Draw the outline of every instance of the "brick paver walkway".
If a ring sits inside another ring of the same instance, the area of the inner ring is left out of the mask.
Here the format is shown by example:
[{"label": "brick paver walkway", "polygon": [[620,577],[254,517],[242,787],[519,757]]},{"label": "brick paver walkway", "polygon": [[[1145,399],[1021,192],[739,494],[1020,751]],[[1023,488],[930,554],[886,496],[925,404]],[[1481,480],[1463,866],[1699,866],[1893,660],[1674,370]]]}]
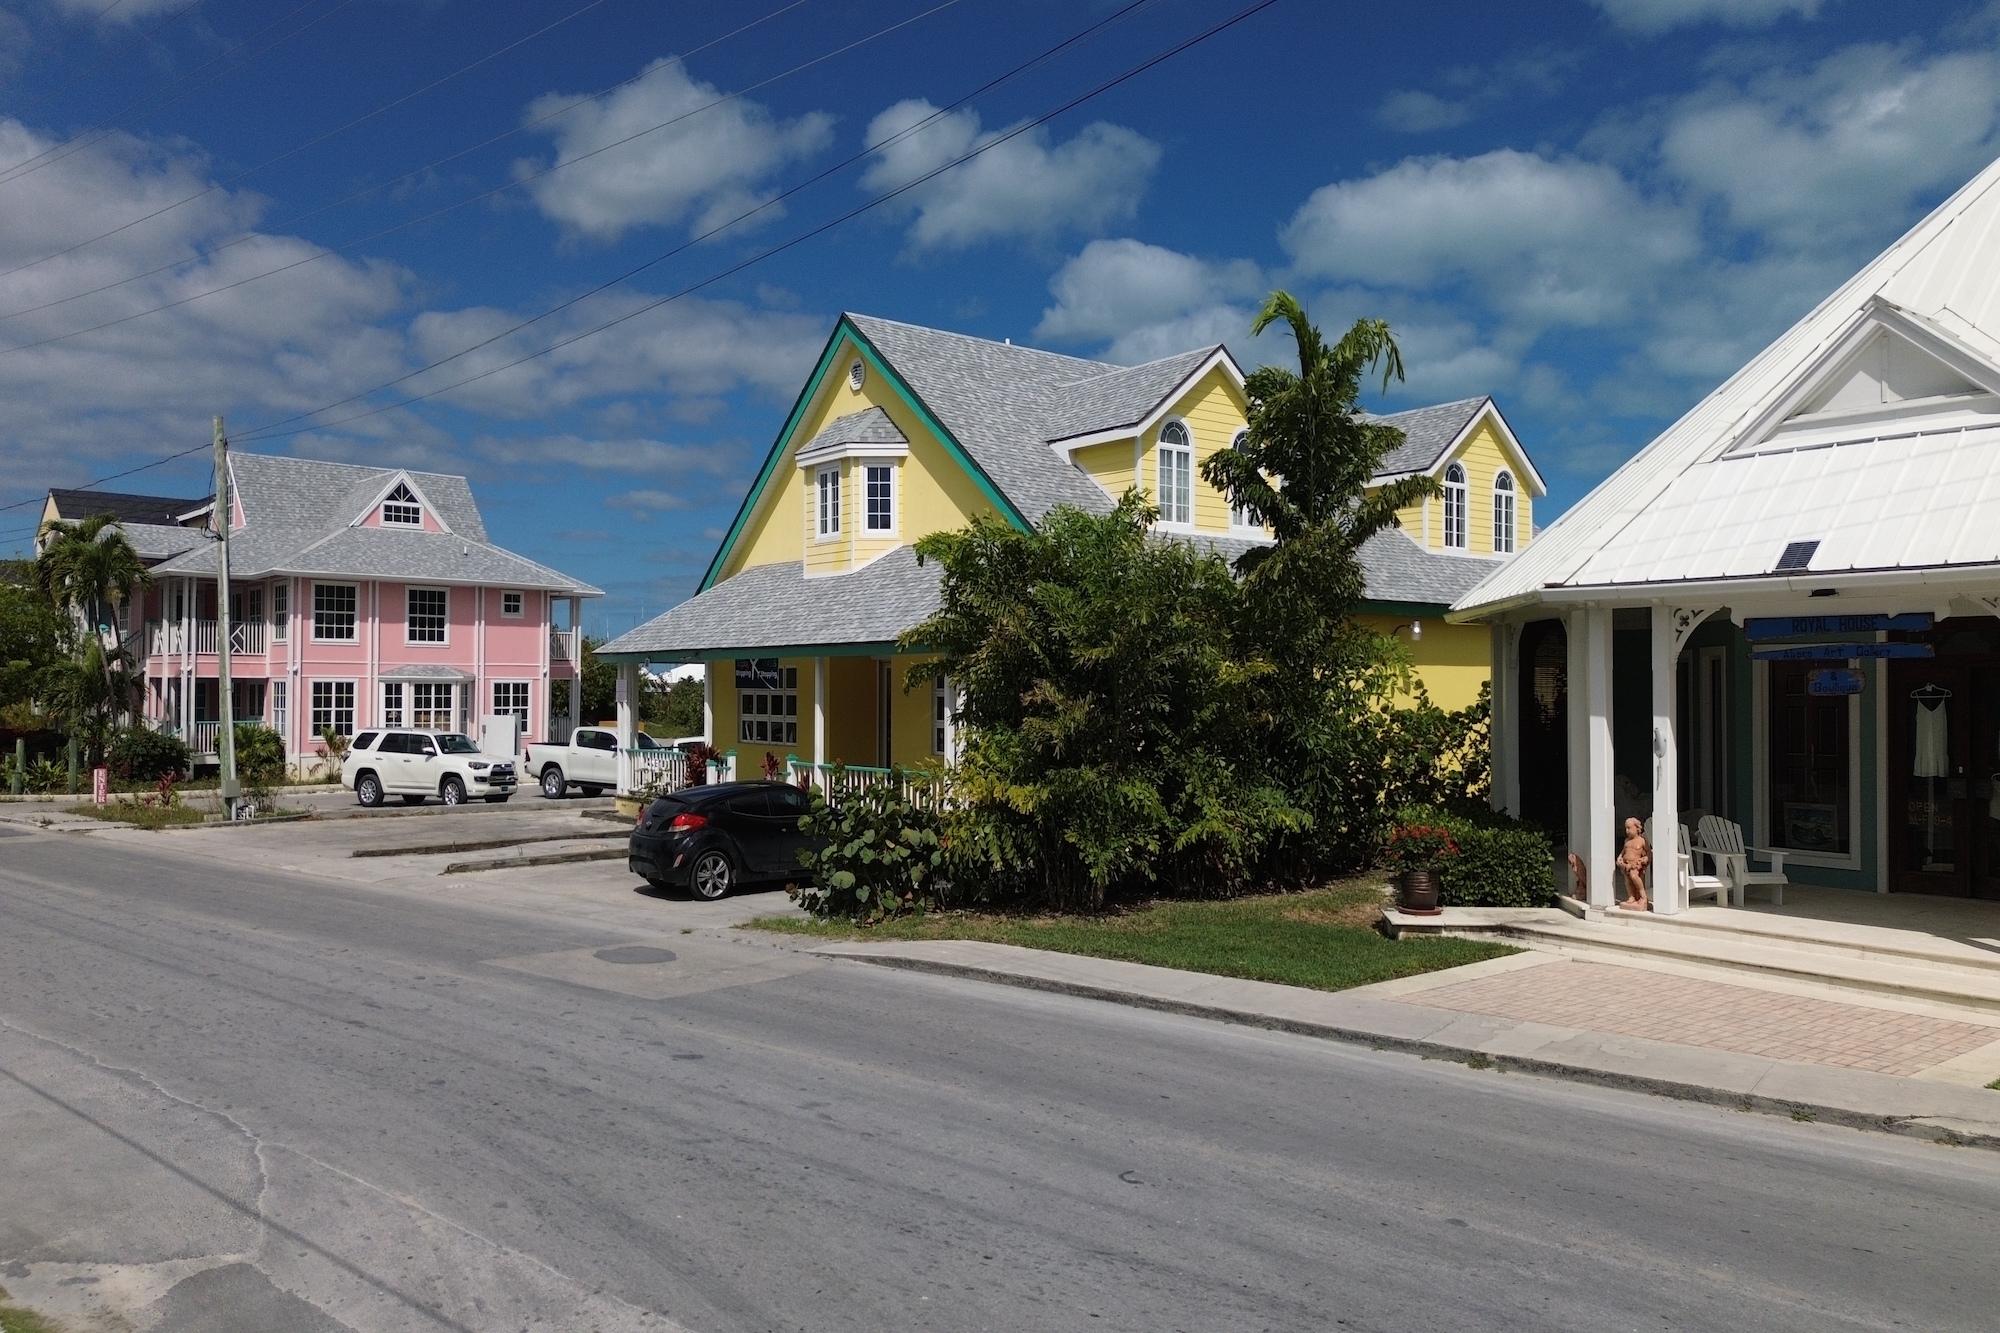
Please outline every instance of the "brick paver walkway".
[{"label": "brick paver walkway", "polygon": [[1563,961],[1403,993],[1396,998],[1409,1003],[1729,1051],[1789,1061],[1845,1067],[1908,1076],[2000,1039],[2000,1028],[1614,965]]}]

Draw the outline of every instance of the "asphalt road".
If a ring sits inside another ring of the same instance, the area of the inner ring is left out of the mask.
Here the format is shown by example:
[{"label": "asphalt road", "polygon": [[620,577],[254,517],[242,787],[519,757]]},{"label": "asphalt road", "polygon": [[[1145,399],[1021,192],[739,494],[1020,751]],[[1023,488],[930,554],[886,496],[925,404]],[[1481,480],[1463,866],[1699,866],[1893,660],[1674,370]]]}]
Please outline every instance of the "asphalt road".
[{"label": "asphalt road", "polygon": [[637,896],[611,881],[594,916],[455,897],[190,860],[173,842],[0,832],[0,1284],[58,1314],[117,1308],[145,1329],[1203,1329],[1992,1329],[2000,1286],[1992,1262],[2000,1157],[1483,1071],[1084,1001],[823,961],[700,926],[692,905]]}]

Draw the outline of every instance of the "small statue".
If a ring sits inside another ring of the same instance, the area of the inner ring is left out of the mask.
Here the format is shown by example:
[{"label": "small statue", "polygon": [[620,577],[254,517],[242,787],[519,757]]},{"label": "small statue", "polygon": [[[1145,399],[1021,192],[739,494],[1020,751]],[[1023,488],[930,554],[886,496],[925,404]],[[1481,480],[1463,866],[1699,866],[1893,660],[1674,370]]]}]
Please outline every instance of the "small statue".
[{"label": "small statue", "polygon": [[1650,911],[1644,875],[1652,860],[1651,848],[1644,834],[1642,821],[1635,817],[1629,817],[1624,822],[1625,841],[1617,860],[1626,888],[1627,897],[1617,904],[1622,909],[1632,911]]}]

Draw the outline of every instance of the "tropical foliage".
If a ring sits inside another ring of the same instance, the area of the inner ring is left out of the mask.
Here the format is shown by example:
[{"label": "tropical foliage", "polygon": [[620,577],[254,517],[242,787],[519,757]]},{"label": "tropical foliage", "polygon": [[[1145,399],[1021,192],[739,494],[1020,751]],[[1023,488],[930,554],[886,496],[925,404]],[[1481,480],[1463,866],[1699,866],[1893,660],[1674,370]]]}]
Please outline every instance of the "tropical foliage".
[{"label": "tropical foliage", "polygon": [[[811,873],[809,882],[789,887],[790,895],[815,917],[837,916],[868,922],[924,911],[938,904],[945,857],[938,816],[910,802],[902,773],[895,772],[890,782],[865,784],[847,790],[840,800],[831,804],[819,789],[812,790],[810,813],[801,820],[801,828],[816,844],[800,854],[801,867]],[[834,786],[841,787],[839,770],[834,770]]]},{"label": "tropical foliage", "polygon": [[1396,833],[1391,834],[1390,857],[1402,869],[1428,864],[1439,872],[1440,901],[1446,905],[1487,907],[1538,906],[1553,901],[1555,886],[1554,848],[1547,834],[1535,826],[1487,811],[1476,815],[1433,808],[1410,808],[1399,813]]},{"label": "tropical foliage", "polygon": [[121,729],[112,737],[107,749],[107,762],[111,776],[122,782],[154,782],[165,776],[185,777],[193,773],[193,760],[189,747],[179,738],[146,726],[134,726]]},{"label": "tropical foliage", "polygon": [[133,601],[151,580],[142,562],[113,517],[101,515],[77,521],[53,521],[43,528],[44,547],[35,564],[35,581],[44,598],[58,612],[68,657],[52,665],[41,685],[51,713],[85,743],[92,765],[103,757],[115,716],[130,709],[137,683],[116,632],[119,609]]}]

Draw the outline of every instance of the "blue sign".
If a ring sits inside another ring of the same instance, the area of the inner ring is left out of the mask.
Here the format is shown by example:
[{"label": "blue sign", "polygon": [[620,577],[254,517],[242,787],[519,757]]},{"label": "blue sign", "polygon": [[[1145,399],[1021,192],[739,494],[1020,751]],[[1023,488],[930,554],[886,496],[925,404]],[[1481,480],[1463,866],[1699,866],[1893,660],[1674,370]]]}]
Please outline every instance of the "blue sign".
[{"label": "blue sign", "polygon": [[1834,643],[1786,646],[1753,650],[1751,659],[1761,661],[1841,661],[1875,659],[1928,659],[1935,655],[1931,644],[1871,643]]},{"label": "blue sign", "polygon": [[1747,618],[1744,623],[1745,636],[1751,641],[1809,635],[1841,636],[1889,631],[1921,632],[1933,628],[1933,615],[1927,612],[1890,615],[1866,614]]},{"label": "blue sign", "polygon": [[1860,694],[1863,689],[1863,677],[1859,672],[1843,668],[1816,669],[1808,673],[1807,686],[1809,695],[1821,697],[1851,696]]}]

